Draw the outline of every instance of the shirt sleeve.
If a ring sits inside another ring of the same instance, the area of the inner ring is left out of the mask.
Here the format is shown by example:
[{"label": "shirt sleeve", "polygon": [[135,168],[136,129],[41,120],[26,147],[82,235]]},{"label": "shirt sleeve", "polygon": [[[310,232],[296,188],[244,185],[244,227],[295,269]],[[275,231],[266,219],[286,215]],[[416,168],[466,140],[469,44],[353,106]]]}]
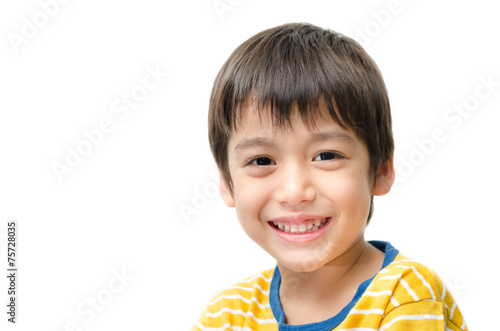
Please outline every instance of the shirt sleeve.
[{"label": "shirt sleeve", "polygon": [[394,309],[382,319],[379,330],[382,331],[395,331],[406,330],[410,331],[425,330],[448,331],[467,331],[465,324],[458,326],[451,320],[449,318],[446,307],[444,307],[443,303],[430,300],[424,300],[402,305]]},{"label": "shirt sleeve", "polygon": [[192,329],[192,331],[205,331],[207,327],[206,324],[206,310],[204,310],[200,316],[198,320]]}]

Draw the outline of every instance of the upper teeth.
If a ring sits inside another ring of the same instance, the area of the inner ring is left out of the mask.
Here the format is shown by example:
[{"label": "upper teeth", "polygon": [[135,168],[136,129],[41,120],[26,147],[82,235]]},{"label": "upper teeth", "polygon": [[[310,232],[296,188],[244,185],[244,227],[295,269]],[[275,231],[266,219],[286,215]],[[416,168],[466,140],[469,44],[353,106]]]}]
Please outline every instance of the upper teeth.
[{"label": "upper teeth", "polygon": [[327,222],[328,218],[322,219],[314,219],[298,224],[293,224],[290,222],[273,222],[273,224],[281,230],[285,232],[294,233],[304,233],[310,230],[310,232],[317,230],[321,227]]}]

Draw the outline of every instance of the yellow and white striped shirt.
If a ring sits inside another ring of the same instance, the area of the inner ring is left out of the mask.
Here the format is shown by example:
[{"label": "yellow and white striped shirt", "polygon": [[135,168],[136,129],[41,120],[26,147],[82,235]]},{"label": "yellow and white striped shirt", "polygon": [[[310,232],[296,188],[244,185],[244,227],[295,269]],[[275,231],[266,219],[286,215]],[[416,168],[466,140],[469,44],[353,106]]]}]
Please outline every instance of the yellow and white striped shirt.
[{"label": "yellow and white striped shirt", "polygon": [[376,276],[360,284],[354,298],[340,313],[325,321],[301,325],[286,325],[279,297],[279,287],[281,276],[277,267],[260,273],[222,291],[210,302],[192,331],[208,330],[275,331],[297,330],[306,331],[356,330],[361,331],[384,330],[388,331],[399,330],[460,330],[464,331],[468,330],[463,317],[453,298],[439,277],[427,267],[403,256],[387,242],[371,241],[372,245],[385,252],[385,257],[383,266]]}]

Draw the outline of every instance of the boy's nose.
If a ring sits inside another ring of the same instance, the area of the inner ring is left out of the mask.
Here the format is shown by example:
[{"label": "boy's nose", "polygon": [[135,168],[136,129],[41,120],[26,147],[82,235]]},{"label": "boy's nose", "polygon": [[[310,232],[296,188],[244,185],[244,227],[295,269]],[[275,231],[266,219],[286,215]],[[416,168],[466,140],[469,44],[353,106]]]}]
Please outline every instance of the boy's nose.
[{"label": "boy's nose", "polygon": [[316,198],[316,191],[312,183],[310,175],[303,167],[297,166],[292,166],[283,170],[279,178],[280,182],[276,190],[275,197],[280,204],[288,204],[292,206],[296,206],[307,202],[312,201]]}]

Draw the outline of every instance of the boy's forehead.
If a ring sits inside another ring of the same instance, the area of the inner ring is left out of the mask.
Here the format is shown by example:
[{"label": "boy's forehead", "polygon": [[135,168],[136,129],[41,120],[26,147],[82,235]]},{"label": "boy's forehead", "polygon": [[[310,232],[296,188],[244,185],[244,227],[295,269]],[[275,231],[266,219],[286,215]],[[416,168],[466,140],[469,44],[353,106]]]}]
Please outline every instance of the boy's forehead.
[{"label": "boy's forehead", "polygon": [[235,123],[235,129],[233,133],[249,134],[254,133],[269,136],[293,132],[296,128],[304,126],[309,130],[313,132],[318,130],[326,126],[338,128],[339,131],[352,132],[349,130],[343,129],[341,125],[334,120],[329,113],[326,107],[321,107],[313,113],[308,115],[308,118],[304,121],[296,105],[290,109],[287,120],[280,123],[277,116],[273,116],[269,107],[258,108],[256,105],[248,105],[239,109],[237,119]]},{"label": "boy's forehead", "polygon": [[343,129],[338,123],[331,118],[329,114],[315,114],[314,122],[307,124],[303,121],[298,111],[295,111],[290,117],[290,123],[280,124],[273,120],[270,112],[256,111],[253,109],[246,109],[245,113],[241,113],[241,118],[235,131],[230,134],[228,146],[229,150],[238,154],[249,147],[254,146],[273,146],[275,139],[291,142],[288,140],[296,138],[303,143],[307,142],[312,143],[329,139],[341,140],[352,146],[356,146],[360,142],[356,134],[350,130]]}]

